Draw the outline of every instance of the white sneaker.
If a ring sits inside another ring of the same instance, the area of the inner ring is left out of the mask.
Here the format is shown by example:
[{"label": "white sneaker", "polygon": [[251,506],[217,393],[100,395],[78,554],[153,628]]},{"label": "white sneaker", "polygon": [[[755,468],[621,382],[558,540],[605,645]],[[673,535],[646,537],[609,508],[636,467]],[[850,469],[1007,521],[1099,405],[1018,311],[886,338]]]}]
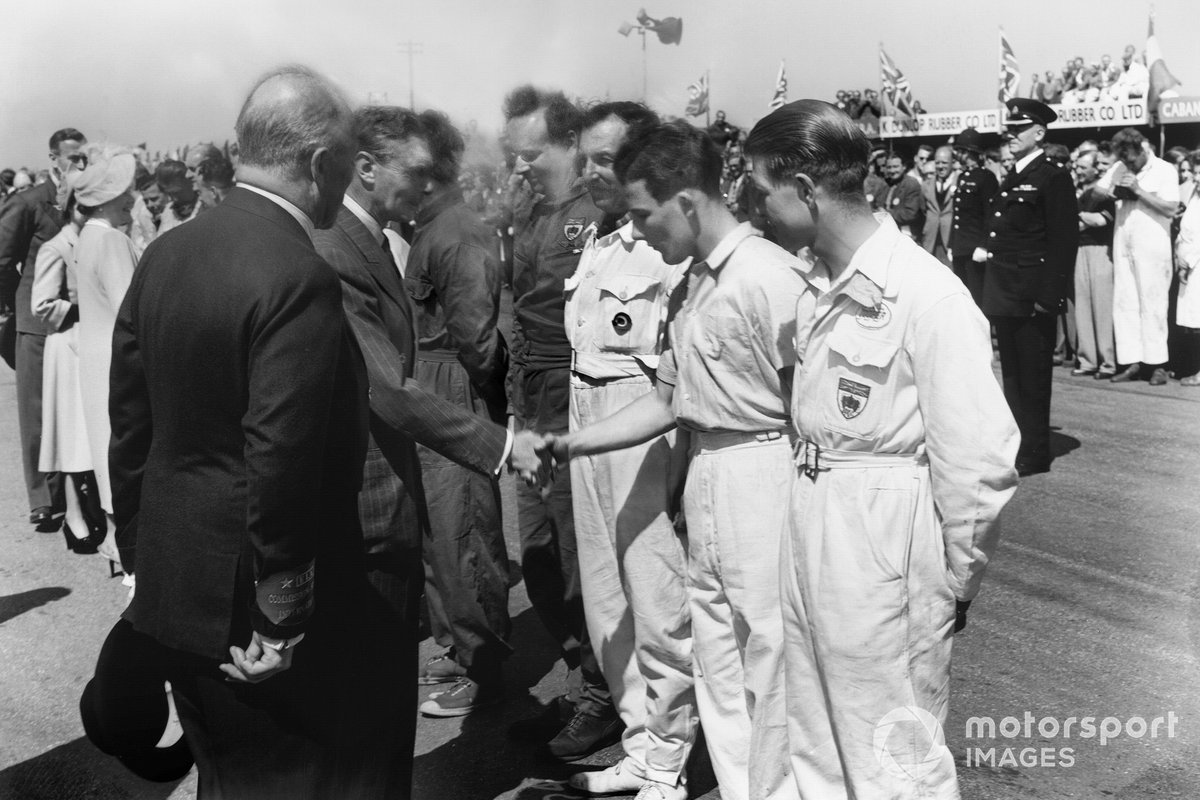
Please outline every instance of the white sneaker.
[{"label": "white sneaker", "polygon": [[663,783],[648,781],[643,784],[634,800],[687,800],[689,794],[685,785],[670,786]]},{"label": "white sneaker", "polygon": [[636,791],[646,783],[646,779],[626,768],[627,757],[611,766],[602,770],[576,773],[569,778],[568,782],[571,787],[582,792],[595,795],[614,794],[627,794]]}]

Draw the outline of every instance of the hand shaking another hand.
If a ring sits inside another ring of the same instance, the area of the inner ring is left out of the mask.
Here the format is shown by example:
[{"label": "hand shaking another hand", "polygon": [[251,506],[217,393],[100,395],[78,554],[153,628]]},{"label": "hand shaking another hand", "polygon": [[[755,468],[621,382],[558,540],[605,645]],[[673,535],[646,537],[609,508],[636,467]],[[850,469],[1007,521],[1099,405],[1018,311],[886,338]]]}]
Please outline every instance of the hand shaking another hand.
[{"label": "hand shaking another hand", "polygon": [[566,464],[569,457],[569,447],[567,435],[541,434],[528,430],[514,433],[513,447],[508,460],[508,469],[516,474],[530,486],[543,485],[553,480],[557,466]]}]

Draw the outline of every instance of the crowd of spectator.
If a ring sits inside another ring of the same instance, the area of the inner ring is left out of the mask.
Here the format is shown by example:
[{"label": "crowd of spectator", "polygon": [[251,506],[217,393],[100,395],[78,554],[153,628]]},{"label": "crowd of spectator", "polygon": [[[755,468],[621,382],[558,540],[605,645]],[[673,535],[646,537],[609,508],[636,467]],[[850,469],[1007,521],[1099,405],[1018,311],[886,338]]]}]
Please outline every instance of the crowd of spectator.
[{"label": "crowd of spectator", "polygon": [[1068,60],[1059,73],[1049,69],[1043,75],[1034,72],[1027,96],[1048,104],[1076,104],[1110,100],[1115,101],[1146,97],[1149,89],[1149,72],[1143,57],[1138,58],[1134,45],[1127,45],[1122,55],[1121,63],[1116,63],[1109,54],[1102,55],[1099,60],[1087,63],[1081,55]]}]

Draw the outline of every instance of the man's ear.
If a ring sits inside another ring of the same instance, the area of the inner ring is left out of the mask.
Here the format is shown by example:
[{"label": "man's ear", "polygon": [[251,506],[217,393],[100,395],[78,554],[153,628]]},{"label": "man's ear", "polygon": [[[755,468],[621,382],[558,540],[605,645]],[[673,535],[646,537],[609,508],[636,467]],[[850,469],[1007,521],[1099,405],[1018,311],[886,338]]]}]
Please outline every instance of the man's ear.
[{"label": "man's ear", "polygon": [[373,187],[376,179],[376,172],[379,166],[374,159],[370,157],[367,153],[360,151],[354,156],[353,167],[354,176],[368,188]]},{"label": "man's ear", "polygon": [[797,195],[800,201],[806,205],[811,206],[815,200],[815,183],[811,177],[801,171],[794,175],[794,184]]},{"label": "man's ear", "polygon": [[674,198],[678,203],[681,211],[686,218],[693,219],[696,215],[697,204],[691,189],[682,189],[675,194]]}]

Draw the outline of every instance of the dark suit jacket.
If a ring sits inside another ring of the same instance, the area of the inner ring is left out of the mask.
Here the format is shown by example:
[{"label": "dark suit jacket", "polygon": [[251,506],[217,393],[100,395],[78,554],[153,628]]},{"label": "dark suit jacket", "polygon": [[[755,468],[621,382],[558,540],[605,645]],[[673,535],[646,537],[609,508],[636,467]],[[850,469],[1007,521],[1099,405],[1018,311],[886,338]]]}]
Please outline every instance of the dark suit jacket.
[{"label": "dark suit jacket", "polygon": [[918,242],[922,233],[924,221],[924,204],[920,182],[908,175],[904,175],[896,185],[889,185],[885,197],[885,207],[901,230]]},{"label": "dark suit jacket", "polygon": [[1042,153],[1018,173],[1010,172],[991,201],[988,217],[988,248],[992,255],[985,270],[982,309],[988,315],[1026,317],[1034,313],[1035,301],[1049,311],[1061,311],[1070,292],[1078,242],[1078,206],[1071,176],[1065,169],[1054,164]]},{"label": "dark suit jacket", "polygon": [[[296,221],[272,201],[244,189],[234,189],[220,206],[153,242],[140,262],[119,313],[114,332],[110,400],[112,431],[110,458],[118,539],[124,563],[135,568],[139,588],[124,617],[166,646],[216,659],[228,659],[228,645],[246,646],[251,628],[271,637],[336,631],[357,616],[366,578],[356,504],[368,431],[363,361],[346,329],[337,277]],[[328,638],[312,634],[302,646],[306,663],[326,649]],[[316,589],[304,577],[314,568]]]},{"label": "dark suit jacket", "polygon": [[416,353],[414,310],[401,276],[366,227],[343,206],[332,229],[316,232],[315,241],[318,251],[333,266],[341,280],[344,313],[365,357],[369,378],[372,446],[366,464],[367,482],[360,503],[364,533],[369,553],[385,553],[419,546],[427,522],[416,443],[420,443],[466,467],[489,475],[499,466],[506,440],[506,430],[430,393],[411,380]]},{"label": "dark suit jacket", "polygon": [[56,209],[57,189],[53,181],[48,181],[8,198],[0,208],[0,276],[15,270],[18,264],[24,264],[16,295],[16,323],[18,332],[45,335],[50,332],[45,323],[33,314],[31,308],[31,295],[36,255],[40,246],[58,233],[62,226],[61,213]]}]

